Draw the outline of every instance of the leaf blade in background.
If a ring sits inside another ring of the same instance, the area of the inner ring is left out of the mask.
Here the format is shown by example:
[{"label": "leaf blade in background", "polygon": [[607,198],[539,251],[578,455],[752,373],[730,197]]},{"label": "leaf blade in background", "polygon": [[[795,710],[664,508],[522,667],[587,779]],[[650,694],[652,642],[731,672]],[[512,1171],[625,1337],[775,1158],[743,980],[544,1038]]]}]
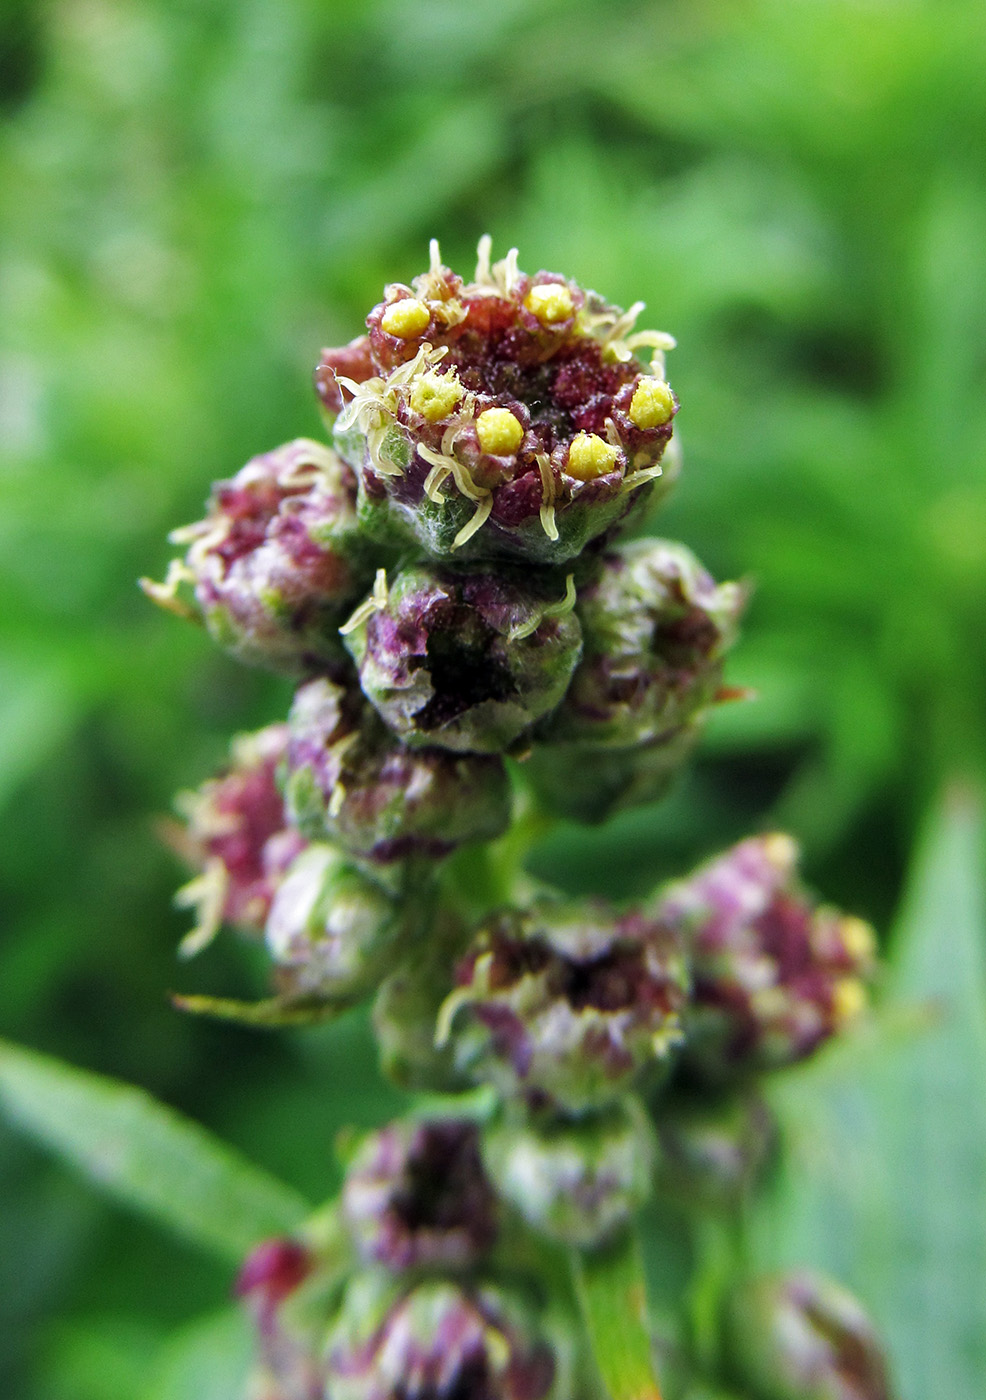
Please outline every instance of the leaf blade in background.
[{"label": "leaf blade in background", "polygon": [[198,1400],[225,1400],[244,1394],[253,1347],[247,1317],[238,1311],[228,1309],[185,1326],[172,1336],[162,1349],[152,1369],[152,1379],[147,1389],[141,1391],[141,1400],[187,1400],[192,1395]]},{"label": "leaf blade in background", "polygon": [[[920,843],[891,951],[887,990],[889,1004],[869,1033],[775,1082],[772,1098],[784,1131],[786,1158],[772,1193],[752,1220],[751,1259],[757,1269],[811,1265],[838,1275],[859,1293],[883,1329],[902,1400],[979,1400],[986,1361],[986,1340],[982,1325],[982,1291],[986,1268],[986,1005],[982,964],[986,935],[982,867],[983,816],[981,799],[958,785],[947,791]],[[908,1008],[927,1013],[908,1018]]]},{"label": "leaf blade in background", "polygon": [[593,1251],[572,1253],[572,1267],[576,1291],[597,1366],[611,1400],[662,1400],[654,1368],[646,1305],[646,1288],[642,1253],[637,1235],[629,1234],[615,1243]]},{"label": "leaf blade in background", "polygon": [[201,1127],[151,1098],[144,1091],[70,1066],[46,1056],[0,1041],[0,1109],[22,1130],[63,1157],[119,1201],[149,1215],[193,1243],[235,1263],[262,1237],[293,1230],[311,1210],[307,1202],[296,1192],[252,1164]]}]

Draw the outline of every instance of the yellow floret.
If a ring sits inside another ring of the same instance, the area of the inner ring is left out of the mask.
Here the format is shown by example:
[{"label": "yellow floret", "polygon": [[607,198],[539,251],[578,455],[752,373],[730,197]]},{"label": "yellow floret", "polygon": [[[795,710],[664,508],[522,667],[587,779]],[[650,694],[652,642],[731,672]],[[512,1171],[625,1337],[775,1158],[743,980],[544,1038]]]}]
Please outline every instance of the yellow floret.
[{"label": "yellow floret", "polygon": [[543,326],[553,325],[566,320],[572,315],[574,307],[572,295],[568,287],[562,284],[539,284],[532,287],[524,301],[525,308],[536,317]]},{"label": "yellow floret", "polygon": [[865,963],[872,962],[876,954],[876,937],[872,926],[863,919],[850,915],[840,921],[841,940],[847,952],[854,962]]},{"label": "yellow floret", "polygon": [[409,398],[410,407],[431,423],[436,423],[449,416],[463,398],[464,390],[453,370],[441,375],[433,371],[427,371],[415,380]]},{"label": "yellow floret", "polygon": [[866,1008],[868,1003],[867,991],[862,982],[854,978],[842,978],[833,986],[832,1001],[832,1013],[835,1026],[840,1028],[856,1020]]},{"label": "yellow floret", "polygon": [[491,408],[481,413],[476,420],[476,429],[482,451],[494,455],[509,455],[515,453],[523,438],[524,432],[523,426],[510,410],[502,408]]},{"label": "yellow floret", "polygon": [[674,411],[674,399],[669,385],[663,380],[650,376],[642,376],[633,393],[628,416],[635,426],[642,429],[650,429],[661,426],[669,421]]},{"label": "yellow floret", "polygon": [[431,321],[431,314],[427,305],[416,298],[403,298],[387,307],[381,319],[381,328],[389,334],[404,339],[412,338],[422,333]]},{"label": "yellow floret", "polygon": [[569,475],[583,481],[589,481],[613,471],[620,456],[620,449],[606,441],[598,435],[580,432],[573,439],[570,445],[568,460],[565,470]]}]

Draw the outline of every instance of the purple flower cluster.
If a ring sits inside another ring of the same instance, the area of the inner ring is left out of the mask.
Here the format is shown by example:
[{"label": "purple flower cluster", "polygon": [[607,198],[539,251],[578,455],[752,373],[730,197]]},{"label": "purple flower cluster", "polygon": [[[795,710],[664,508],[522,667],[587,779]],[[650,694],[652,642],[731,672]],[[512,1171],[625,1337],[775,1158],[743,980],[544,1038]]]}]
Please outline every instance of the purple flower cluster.
[{"label": "purple flower cluster", "polygon": [[[186,551],[147,592],[165,607],[198,619],[235,657],[291,676],[297,686],[288,719],[235,742],[227,770],[180,800],[185,823],[173,840],[198,873],[178,896],[199,915],[184,951],[201,948],[224,922],[264,938],[281,1015],[337,1009],[371,996],[382,1067],[401,1087],[466,1095],[367,1135],[352,1152],[328,1236],[265,1243],[248,1258],[239,1283],[259,1336],[258,1396],[284,1400],[564,1400],[587,1368],[573,1294],[531,1261],[617,1245],[653,1191],[687,1210],[734,1211],[753,1188],[774,1140],[756,1078],[811,1056],[864,1010],[874,959],[874,934],[864,922],[817,904],[798,879],[796,844],[780,834],[746,840],[633,909],[559,896],[526,875],[523,822],[511,829],[516,794],[532,828],[551,815],[590,823],[661,796],[689,755],[713,706],[739,695],[722,682],[747,590],[715,581],[683,544],[619,536],[673,481],[678,465],[670,447],[678,401],[663,372],[669,336],[633,329],[642,305],[625,312],[556,273],[523,274],[513,251],[494,265],[484,238],[471,282],[448,270],[433,243],[429,269],[410,283],[389,285],[356,341],[323,353],[314,380],[334,445],[298,440],[257,457],[213,489],[204,519],[172,536]],[[738,1294],[730,1318],[734,1381],[764,1399],[889,1400],[876,1347],[844,1298],[804,1278]]]}]

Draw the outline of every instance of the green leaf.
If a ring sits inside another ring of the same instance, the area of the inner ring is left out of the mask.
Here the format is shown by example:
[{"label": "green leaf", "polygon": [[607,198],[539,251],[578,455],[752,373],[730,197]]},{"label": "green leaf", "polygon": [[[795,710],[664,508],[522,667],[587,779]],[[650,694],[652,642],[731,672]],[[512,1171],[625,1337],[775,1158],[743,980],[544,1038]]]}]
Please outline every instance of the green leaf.
[{"label": "green leaf", "polygon": [[142,1090],[65,1065],[61,1062],[0,1040],[0,1108],[21,1129],[68,1160],[111,1196],[149,1215],[192,1242],[236,1263],[260,1238],[294,1230],[311,1210],[299,1194],[253,1165],[198,1125],[154,1100]]},{"label": "green leaf", "polygon": [[983,826],[981,803],[969,790],[957,787],[947,792],[920,846],[892,946],[885,1007],[868,1033],[837,1047],[802,1070],[778,1077],[772,1095],[785,1135],[785,1161],[774,1190],[753,1222],[752,1251],[757,1268],[813,1264],[842,1277],[871,1308],[886,1337],[902,1400],[980,1400],[986,1365],[986,1338],[982,1326],[982,1300],[986,1266],[986,1003],[982,961],[986,938],[981,857]]},{"label": "green leaf", "polygon": [[250,1027],[275,1029],[292,1026],[317,1024],[338,1016],[356,1004],[356,1000],[327,999],[313,995],[305,996],[277,996],[253,1002],[214,996],[174,994],[171,999],[173,1006],[184,1012]]},{"label": "green leaf", "polygon": [[650,1332],[647,1322],[646,1292],[643,1259],[639,1239],[635,1234],[629,1234],[611,1246],[589,1252],[573,1252],[572,1265],[575,1288],[599,1371],[611,1400],[662,1400],[653,1364]]},{"label": "green leaf", "polygon": [[226,1400],[244,1394],[253,1348],[248,1322],[245,1316],[232,1310],[222,1312],[184,1327],[166,1343],[155,1364],[151,1383],[141,1394],[140,1400],[197,1400]]}]

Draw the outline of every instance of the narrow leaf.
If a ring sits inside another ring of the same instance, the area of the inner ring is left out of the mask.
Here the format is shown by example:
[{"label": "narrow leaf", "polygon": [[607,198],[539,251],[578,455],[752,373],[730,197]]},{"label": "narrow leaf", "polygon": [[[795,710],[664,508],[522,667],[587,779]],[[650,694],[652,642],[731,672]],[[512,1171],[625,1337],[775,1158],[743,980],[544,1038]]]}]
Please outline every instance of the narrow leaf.
[{"label": "narrow leaf", "polygon": [[151,1216],[192,1242],[224,1258],[238,1262],[260,1238],[294,1230],[311,1209],[300,1195],[252,1164],[195,1123],[154,1100],[145,1092],[0,1040],[0,1109],[21,1129],[68,1160],[111,1196]]},{"label": "narrow leaf", "polygon": [[598,1251],[572,1253],[572,1264],[575,1287],[599,1371],[611,1400],[662,1400],[654,1368],[650,1332],[648,1328],[643,1260],[638,1236],[629,1234],[614,1244]]},{"label": "narrow leaf", "polygon": [[173,994],[171,1000],[176,1009],[188,1013],[246,1026],[271,1029],[320,1023],[340,1015],[355,1004],[355,1000],[326,999],[312,995],[303,997],[277,996],[253,1002],[212,996]]}]

